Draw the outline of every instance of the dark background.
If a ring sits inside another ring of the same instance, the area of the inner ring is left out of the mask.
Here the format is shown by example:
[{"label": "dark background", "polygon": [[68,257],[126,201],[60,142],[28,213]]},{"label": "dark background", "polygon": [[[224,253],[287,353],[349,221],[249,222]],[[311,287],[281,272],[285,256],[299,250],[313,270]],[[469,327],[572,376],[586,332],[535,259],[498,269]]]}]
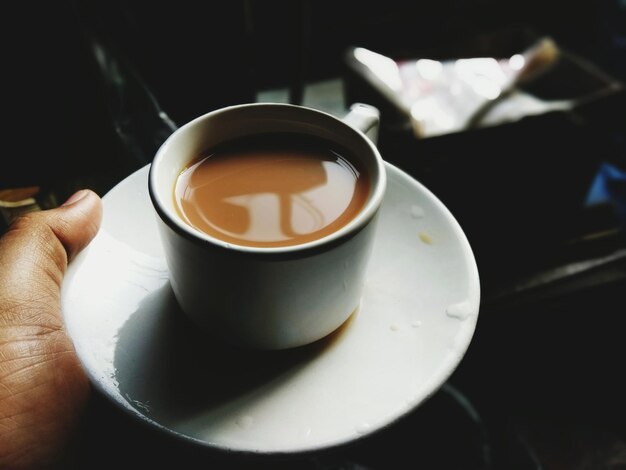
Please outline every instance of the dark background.
[{"label": "dark background", "polygon": [[[623,323],[626,268],[623,258],[573,276],[560,274],[545,282],[545,276],[572,262],[605,257],[625,246],[621,222],[610,205],[586,208],[583,200],[599,166],[605,161],[626,168],[624,99],[622,94],[570,115],[555,114],[510,125],[416,142],[410,134],[389,124],[395,118],[384,111],[380,146],[384,157],[419,178],[450,208],[465,229],[476,254],[483,290],[480,320],[471,348],[448,385],[472,403],[481,423],[470,419],[450,390],[444,390],[391,430],[338,454],[298,462],[297,468],[414,468],[508,468],[583,469],[626,468],[626,389],[623,384],[626,344]],[[1,30],[3,140],[8,143],[0,160],[0,189],[35,185],[64,197],[85,185],[102,195],[131,172],[147,163],[172,128],[157,112],[160,108],[178,125],[208,111],[227,105],[254,101],[256,90],[289,87],[291,100],[299,103],[305,82],[345,76],[348,96],[368,102],[377,98],[345,70],[343,55],[348,46],[362,46],[395,58],[416,57],[445,58],[519,52],[528,39],[548,34],[562,47],[593,62],[614,79],[626,81],[626,6],[618,0],[469,1],[405,2],[388,0],[378,3],[323,1],[146,2],[142,1],[13,2],[3,6],[4,26]],[[182,444],[176,445],[119,415],[98,397],[91,412],[117,433],[117,444],[153,455],[154,462],[189,458],[214,459]],[[485,463],[482,445],[489,446],[489,463]],[[551,86],[569,86],[569,76]]]},{"label": "dark background", "polygon": [[[444,56],[468,41],[498,30],[521,27],[552,36],[563,46],[585,55],[615,75],[624,77],[624,17],[617,0],[545,1],[472,1],[404,2],[393,0],[366,5],[357,1],[297,1],[171,2],[113,1],[65,2],[11,2],[2,8],[5,21],[1,34],[3,64],[2,111],[11,122],[6,132],[9,145],[3,159],[15,169],[2,171],[0,185],[49,184],[87,174],[111,174],[111,182],[140,164],[116,145],[116,130],[111,126],[110,109],[118,104],[96,58],[95,43],[123,65],[124,73],[140,78],[175,122],[180,124],[204,112],[229,104],[253,101],[256,90],[290,85],[296,100],[303,81],[341,76],[343,52],[347,46],[357,45],[394,56]],[[133,103],[127,95],[124,105],[132,109]],[[490,43],[487,48],[498,50],[498,44]]]}]

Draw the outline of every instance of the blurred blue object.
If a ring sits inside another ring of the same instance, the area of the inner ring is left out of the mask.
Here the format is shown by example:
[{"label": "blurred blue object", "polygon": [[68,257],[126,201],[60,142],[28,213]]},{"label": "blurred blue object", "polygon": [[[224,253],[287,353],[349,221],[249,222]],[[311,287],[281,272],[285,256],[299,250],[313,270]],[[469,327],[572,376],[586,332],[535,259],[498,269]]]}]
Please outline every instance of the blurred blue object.
[{"label": "blurred blue object", "polygon": [[606,203],[612,204],[623,228],[626,228],[626,171],[610,163],[603,163],[600,168],[591,186],[586,202],[587,205]]}]

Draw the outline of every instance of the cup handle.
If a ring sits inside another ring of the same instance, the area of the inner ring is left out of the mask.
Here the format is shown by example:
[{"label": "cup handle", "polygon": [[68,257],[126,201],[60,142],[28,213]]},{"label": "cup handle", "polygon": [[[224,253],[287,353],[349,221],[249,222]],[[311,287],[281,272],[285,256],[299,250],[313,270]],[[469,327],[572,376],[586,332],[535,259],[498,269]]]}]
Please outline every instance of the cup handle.
[{"label": "cup handle", "polygon": [[345,123],[361,131],[375,144],[377,143],[380,118],[380,113],[378,109],[370,105],[359,103],[355,103],[350,108],[349,113],[342,119]]}]

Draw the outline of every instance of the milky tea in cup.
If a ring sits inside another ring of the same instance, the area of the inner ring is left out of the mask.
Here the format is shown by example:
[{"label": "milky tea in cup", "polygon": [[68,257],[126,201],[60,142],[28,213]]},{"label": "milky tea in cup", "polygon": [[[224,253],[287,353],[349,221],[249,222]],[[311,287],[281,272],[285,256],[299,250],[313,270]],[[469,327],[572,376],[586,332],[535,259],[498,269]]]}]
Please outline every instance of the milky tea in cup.
[{"label": "milky tea in cup", "polygon": [[313,109],[291,105],[265,103],[239,105],[212,111],[180,127],[160,147],[151,165],[148,186],[168,267],[170,284],[182,311],[207,334],[208,339],[258,349],[284,349],[305,345],[324,337],[342,325],[360,307],[367,265],[375,238],[375,221],[386,189],[386,174],[383,160],[371,139],[354,127],[367,132],[377,129],[378,115],[364,105],[354,106],[344,120]]},{"label": "milky tea in cup", "polygon": [[232,244],[253,247],[277,247],[298,245],[325,237],[343,227],[361,211],[369,194],[369,177],[363,165],[346,150],[324,140],[310,136],[289,134],[263,134],[236,139],[205,150],[183,170],[177,179],[174,194],[176,209],[183,220],[193,227],[211,236]]}]

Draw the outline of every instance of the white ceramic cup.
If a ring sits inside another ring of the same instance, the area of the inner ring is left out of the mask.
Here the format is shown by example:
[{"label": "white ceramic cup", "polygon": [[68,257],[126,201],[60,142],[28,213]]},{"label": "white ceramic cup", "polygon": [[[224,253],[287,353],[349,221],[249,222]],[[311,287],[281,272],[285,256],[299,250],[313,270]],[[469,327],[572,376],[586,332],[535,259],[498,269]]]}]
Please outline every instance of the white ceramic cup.
[{"label": "white ceramic cup", "polygon": [[[158,151],[151,165],[149,179],[149,194],[156,210],[160,234],[170,274],[171,287],[182,309],[194,321],[216,337],[241,346],[263,349],[284,349],[308,344],[328,335],[346,321],[359,306],[367,263],[374,240],[374,221],[385,192],[386,176],[383,160],[374,144],[357,126],[374,136],[378,125],[378,112],[367,105],[355,105],[344,121],[322,112],[298,106],[279,104],[245,104],[213,111],[182,126],[170,136]],[[213,237],[192,227],[182,220],[175,209],[173,193],[177,178],[186,165],[208,148],[237,138],[264,133],[293,133],[322,138],[348,150],[366,169],[370,177],[370,192],[365,205],[355,218],[332,234],[300,245],[268,248],[240,246]]]}]

